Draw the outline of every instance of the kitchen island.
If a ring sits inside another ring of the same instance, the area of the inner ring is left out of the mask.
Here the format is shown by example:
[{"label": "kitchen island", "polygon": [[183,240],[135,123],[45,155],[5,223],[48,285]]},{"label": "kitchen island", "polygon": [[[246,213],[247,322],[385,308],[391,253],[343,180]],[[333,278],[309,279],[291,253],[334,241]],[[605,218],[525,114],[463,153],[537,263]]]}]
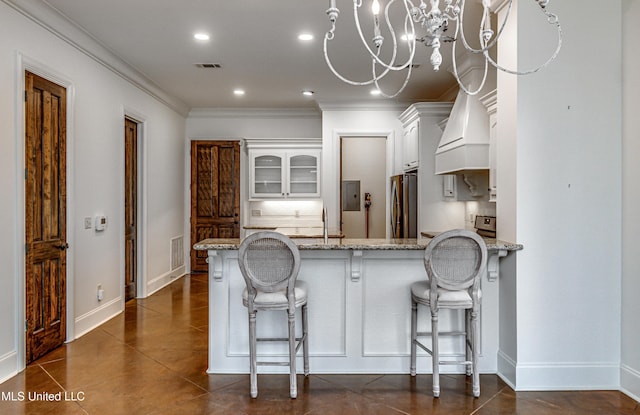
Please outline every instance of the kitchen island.
[{"label": "kitchen island", "polygon": [[[410,283],[427,278],[423,260],[424,250],[430,239],[359,239],[333,238],[325,243],[323,239],[295,239],[302,260],[298,279],[306,281],[309,287],[308,303],[309,319],[310,369],[312,373],[408,373],[410,344]],[[249,373],[247,309],[242,305],[241,294],[245,284],[236,259],[240,239],[207,239],[195,244],[194,249],[208,251],[209,277],[209,373]],[[479,368],[482,373],[495,373],[497,369],[498,327],[498,291],[499,259],[523,246],[493,239],[486,239],[489,250],[488,272],[482,281],[481,340]],[[258,312],[258,337],[286,337],[286,312]],[[463,338],[441,336],[441,360],[456,360],[465,354]],[[444,309],[440,314],[440,331],[457,331],[464,327],[463,313]],[[288,357],[287,345],[269,342],[259,346],[258,355],[285,361]],[[420,358],[418,362],[418,373],[431,373],[430,358]],[[420,309],[420,331],[429,331],[429,313]],[[267,366],[261,368],[262,373],[286,373],[287,367]],[[461,366],[442,366],[443,373],[464,373]]]}]

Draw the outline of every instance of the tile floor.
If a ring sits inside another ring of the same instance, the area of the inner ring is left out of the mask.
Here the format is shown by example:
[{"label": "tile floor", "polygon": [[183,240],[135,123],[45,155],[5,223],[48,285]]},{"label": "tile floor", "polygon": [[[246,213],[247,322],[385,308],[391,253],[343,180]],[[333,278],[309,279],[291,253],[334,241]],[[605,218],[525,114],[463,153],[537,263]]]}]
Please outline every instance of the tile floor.
[{"label": "tile floor", "polygon": [[[430,393],[431,379],[429,375],[413,377],[406,375],[312,375],[307,378],[299,376],[299,396],[295,401],[288,398],[288,377],[284,375],[259,375],[259,399],[250,399],[248,375],[207,375],[207,275],[192,275],[182,278],[148,298],[129,302],[124,312],[77,340],[61,347],[28,366],[26,370],[0,385],[0,414],[232,414],[309,414],[332,415],[457,414],[580,415],[623,414],[640,415],[640,404],[623,394],[614,391],[562,392],[515,392],[495,375],[481,375],[482,396],[476,400],[471,396],[470,385],[465,376],[442,376],[441,398],[435,400]],[[60,396],[61,401],[46,401],[44,396],[28,396],[36,392],[52,394],[52,399]],[[19,400],[22,391],[25,400]]]}]

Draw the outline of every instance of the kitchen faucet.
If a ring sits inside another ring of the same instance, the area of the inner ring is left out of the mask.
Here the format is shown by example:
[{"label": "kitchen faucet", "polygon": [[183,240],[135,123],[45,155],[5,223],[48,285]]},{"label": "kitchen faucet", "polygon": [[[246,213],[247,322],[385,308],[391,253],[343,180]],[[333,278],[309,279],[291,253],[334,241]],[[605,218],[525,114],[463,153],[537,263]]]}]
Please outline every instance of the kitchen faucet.
[{"label": "kitchen faucet", "polygon": [[324,244],[328,243],[328,214],[326,208],[323,207],[322,212],[323,228],[323,232]]}]

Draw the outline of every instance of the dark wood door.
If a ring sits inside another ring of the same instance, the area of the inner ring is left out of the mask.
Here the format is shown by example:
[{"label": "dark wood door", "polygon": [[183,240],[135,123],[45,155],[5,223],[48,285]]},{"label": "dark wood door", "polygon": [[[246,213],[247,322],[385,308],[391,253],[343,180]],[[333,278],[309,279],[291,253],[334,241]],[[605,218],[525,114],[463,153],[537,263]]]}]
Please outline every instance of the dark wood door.
[{"label": "dark wood door", "polygon": [[66,337],[66,250],[68,246],[66,240],[66,89],[31,73],[25,72],[26,121],[25,154],[25,233],[26,255],[25,263],[26,291],[26,362],[29,363],[62,344]]},{"label": "dark wood door", "polygon": [[[240,149],[238,141],[192,141],[191,148],[191,246],[200,241],[207,238],[238,238],[240,234]],[[191,252],[191,272],[207,272],[206,251],[195,251],[192,247]]]},{"label": "dark wood door", "polygon": [[124,135],[125,139],[125,285],[124,289],[125,293],[125,300],[127,301],[136,297],[137,273],[137,131],[138,127],[137,123],[129,119],[125,119]]}]

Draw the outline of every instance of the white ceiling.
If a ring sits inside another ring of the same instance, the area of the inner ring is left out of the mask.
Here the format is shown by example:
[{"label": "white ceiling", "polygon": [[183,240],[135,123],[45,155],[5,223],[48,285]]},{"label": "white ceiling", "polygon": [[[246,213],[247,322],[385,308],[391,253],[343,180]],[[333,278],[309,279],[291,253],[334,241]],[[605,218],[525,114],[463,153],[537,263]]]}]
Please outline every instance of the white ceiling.
[{"label": "white ceiling", "polygon": [[[318,102],[357,102],[384,101],[386,98],[370,96],[371,87],[350,86],[337,79],[330,71],[323,57],[323,37],[330,26],[326,13],[330,0],[49,0],[41,0],[57,10],[130,65],[142,73],[163,90],[192,108],[201,107],[293,108],[316,107]],[[335,41],[330,44],[330,55],[336,57],[335,66],[360,76],[360,81],[370,73],[370,59],[366,58],[353,29],[352,1],[336,0],[341,12]],[[422,65],[414,71],[408,87],[395,101],[402,102],[440,100],[445,96],[450,97],[456,81],[445,69],[435,73],[428,63],[430,50],[418,44],[415,61]],[[194,32],[207,32],[212,38],[206,42],[194,41]],[[312,33],[316,39],[304,44],[296,38],[302,32]],[[195,63],[221,63],[222,69],[196,68]],[[236,87],[247,91],[243,97],[234,96],[233,91]],[[302,95],[301,90],[312,89],[316,94],[311,98]]]}]

